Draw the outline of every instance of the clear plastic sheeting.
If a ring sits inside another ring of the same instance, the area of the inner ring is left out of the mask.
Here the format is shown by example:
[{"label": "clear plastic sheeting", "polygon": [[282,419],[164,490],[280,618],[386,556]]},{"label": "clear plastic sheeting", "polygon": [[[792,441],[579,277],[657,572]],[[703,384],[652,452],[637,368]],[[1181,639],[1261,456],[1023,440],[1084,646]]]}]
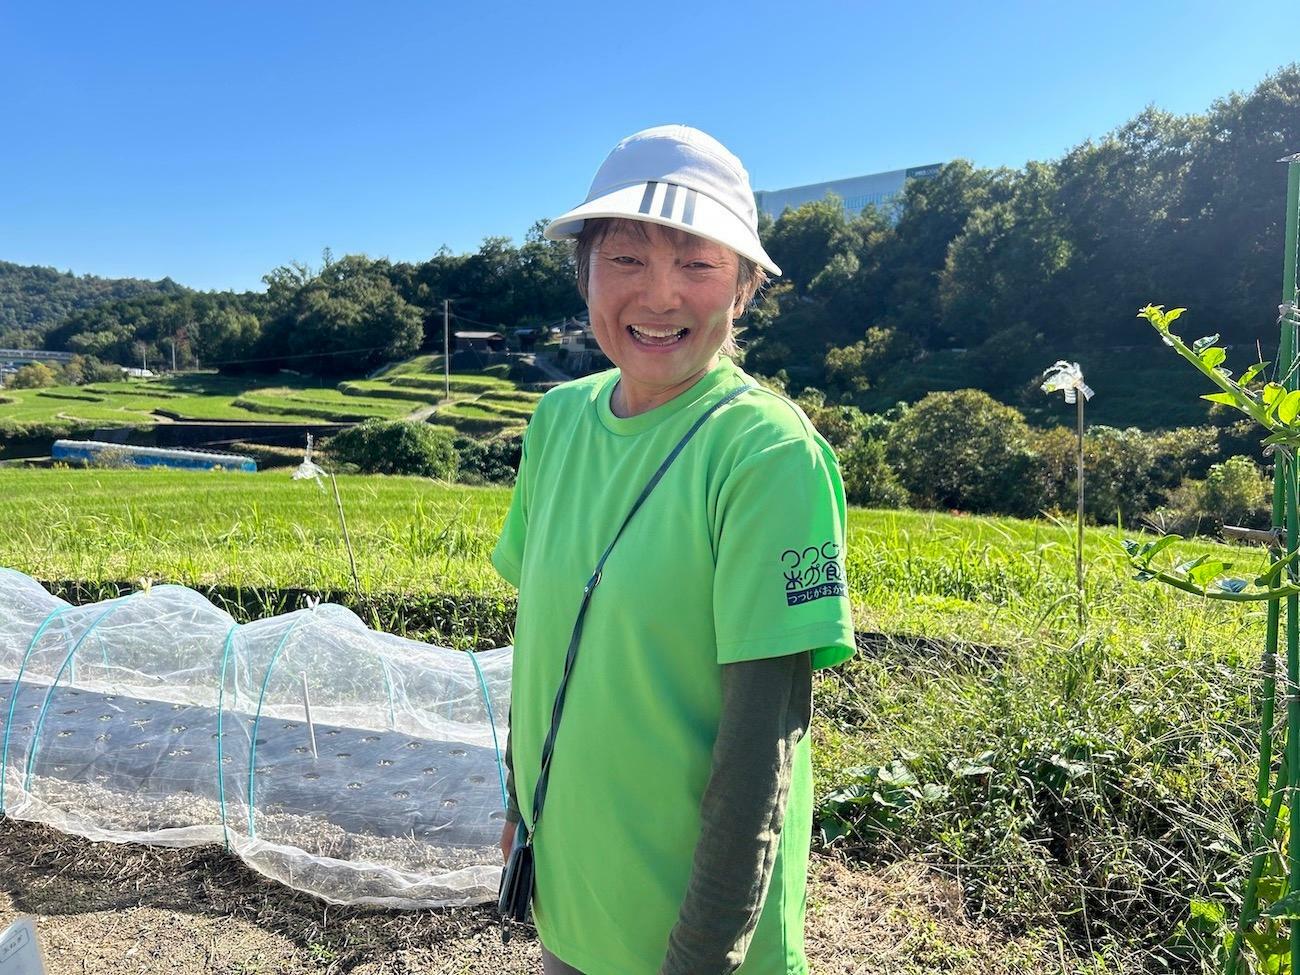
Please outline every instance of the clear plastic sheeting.
[{"label": "clear plastic sheeting", "polygon": [[0,813],[97,840],[180,846],[220,842],[263,875],[334,902],[420,907],[472,904],[496,899],[505,795],[502,756],[507,733],[512,647],[469,653],[375,632],[344,608],[330,603],[241,625],[190,588],[161,584],[110,600],[74,607],[21,573],[0,568]]}]

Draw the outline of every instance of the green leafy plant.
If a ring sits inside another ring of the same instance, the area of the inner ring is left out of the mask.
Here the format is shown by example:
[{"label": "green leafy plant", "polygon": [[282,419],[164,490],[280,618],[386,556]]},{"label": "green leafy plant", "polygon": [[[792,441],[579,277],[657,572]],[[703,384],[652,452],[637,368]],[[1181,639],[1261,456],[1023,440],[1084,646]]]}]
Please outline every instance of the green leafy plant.
[{"label": "green leafy plant", "polygon": [[941,799],[947,795],[947,788],[935,783],[922,783],[905,760],[896,759],[885,765],[853,767],[845,770],[846,783],[826,797],[822,805],[822,817],[819,824],[823,844],[828,844],[841,837],[852,834],[866,838],[897,832],[905,819],[914,814],[920,803]]},{"label": "green leafy plant", "polygon": [[[1249,386],[1269,366],[1268,362],[1253,363],[1236,381],[1225,366],[1226,351],[1217,345],[1219,334],[1198,339],[1188,346],[1170,327],[1187,309],[1177,307],[1167,312],[1162,305],[1147,305],[1138,312],[1159,332],[1163,341],[1195,366],[1221,390],[1201,397],[1240,410],[1271,432],[1262,443],[1288,467],[1294,469],[1296,445],[1300,444],[1300,390],[1288,391],[1279,382],[1269,382],[1257,391]],[[1189,593],[1207,598],[1241,602],[1273,600],[1300,592],[1300,586],[1281,581],[1282,570],[1295,559],[1295,551],[1274,561],[1262,572],[1250,578],[1227,575],[1233,564],[1203,556],[1161,570],[1153,561],[1182,536],[1172,534],[1144,544],[1126,538],[1122,543],[1139,581],[1157,580]]]},{"label": "green leafy plant", "polygon": [[1294,922],[1300,921],[1300,888],[1291,887],[1300,867],[1300,853],[1288,836],[1289,810],[1283,815],[1282,798],[1295,788],[1296,743],[1300,728],[1300,699],[1295,688],[1297,678],[1296,625],[1293,609],[1288,612],[1288,713],[1286,748],[1270,792],[1280,599],[1300,595],[1300,575],[1297,571],[1296,514],[1300,509],[1297,485],[1296,448],[1300,441],[1300,390],[1287,388],[1295,384],[1294,305],[1283,306],[1282,360],[1292,360],[1288,373],[1256,389],[1251,386],[1271,363],[1260,361],[1251,366],[1237,379],[1233,379],[1217,334],[1198,339],[1189,346],[1170,327],[1186,310],[1147,304],[1138,314],[1152,325],[1164,341],[1219,388],[1201,398],[1238,410],[1266,429],[1265,452],[1276,457],[1273,523],[1289,512],[1285,551],[1279,528],[1259,534],[1274,556],[1272,563],[1252,578],[1229,574],[1234,564],[1205,555],[1161,569],[1154,560],[1181,538],[1173,534],[1142,544],[1127,538],[1122,543],[1139,581],[1158,581],[1209,600],[1268,603],[1268,632],[1263,664],[1259,769],[1256,788],[1259,805],[1251,852],[1251,867],[1236,926],[1229,927],[1224,909],[1211,902],[1194,899],[1191,910],[1193,926],[1219,934],[1225,973],[1235,975],[1244,945],[1250,948],[1255,970],[1268,973],[1292,972]]},{"label": "green leafy plant", "polygon": [[1220,338],[1218,334],[1197,339],[1189,347],[1170,327],[1186,312],[1186,308],[1175,308],[1166,312],[1163,305],[1147,305],[1139,311],[1138,316],[1146,319],[1161,336],[1162,340],[1219,387],[1219,392],[1204,394],[1201,398],[1237,409],[1272,432],[1263,443],[1271,445],[1284,444],[1293,447],[1300,442],[1300,425],[1295,422],[1300,413],[1300,390],[1287,391],[1284,383],[1290,376],[1281,377],[1284,382],[1270,381],[1257,391],[1249,385],[1259,377],[1271,363],[1266,361],[1254,363],[1235,381],[1231,371],[1223,366],[1227,353],[1218,343]]}]

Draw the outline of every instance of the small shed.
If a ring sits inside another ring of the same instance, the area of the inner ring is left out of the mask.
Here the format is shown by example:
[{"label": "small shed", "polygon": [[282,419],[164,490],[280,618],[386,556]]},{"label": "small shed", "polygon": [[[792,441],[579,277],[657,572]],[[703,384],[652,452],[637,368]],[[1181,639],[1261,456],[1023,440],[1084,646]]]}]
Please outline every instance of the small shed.
[{"label": "small shed", "polygon": [[453,351],[503,352],[506,348],[506,336],[500,332],[478,331],[455,331],[453,335]]},{"label": "small shed", "polygon": [[529,327],[515,329],[514,335],[519,345],[521,351],[526,353],[534,351],[537,341],[542,330],[538,328]]}]

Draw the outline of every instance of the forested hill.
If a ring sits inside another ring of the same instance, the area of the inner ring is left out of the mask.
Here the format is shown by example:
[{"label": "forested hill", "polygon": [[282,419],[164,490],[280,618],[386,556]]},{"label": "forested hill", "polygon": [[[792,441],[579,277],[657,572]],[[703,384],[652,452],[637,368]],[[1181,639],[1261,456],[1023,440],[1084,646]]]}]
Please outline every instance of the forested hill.
[{"label": "forested hill", "polygon": [[130,278],[116,279],[62,272],[50,267],[24,266],[0,260],[0,347],[37,348],[43,345],[46,333],[73,312],[107,302],[149,294],[181,294],[188,290],[167,278],[156,282]]},{"label": "forested hill", "polygon": [[[957,158],[931,178],[908,180],[896,211],[868,208],[850,219],[834,198],[810,203],[759,223],[766,249],[784,271],[741,322],[745,369],[784,383],[793,395],[813,386],[829,402],[878,413],[932,391],[975,387],[1053,423],[1057,417],[1038,387],[1042,371],[1059,358],[1079,361],[1098,395],[1091,413],[1100,422],[1158,427],[1200,422],[1208,408],[1199,378],[1175,358],[1136,313],[1147,302],[1190,309],[1179,324],[1189,339],[1218,333],[1229,348],[1228,366],[1239,373],[1255,361],[1257,342],[1264,359],[1275,359],[1287,171],[1278,158],[1300,150],[1300,64],[1274,72],[1249,92],[1228,94],[1201,113],[1175,115],[1150,106],[1114,131],[1076,146],[1057,159],[1031,162],[1018,169],[987,169]],[[443,249],[421,263],[326,253],[319,269],[291,262],[264,275],[265,292],[194,292],[170,282],[110,281],[0,264],[0,346],[41,336],[44,346],[120,363],[174,353],[179,364],[354,372],[441,347],[445,300],[458,327],[502,329],[548,323],[581,311],[569,245],[544,239],[539,220],[518,246],[506,237],[488,237],[474,254]]]},{"label": "forested hill", "polygon": [[908,181],[897,218],[870,209],[850,220],[833,200],[785,211],[765,232],[766,249],[786,272],[751,319],[746,367],[773,375],[785,368],[793,386],[814,385],[833,402],[850,402],[871,411],[934,389],[976,386],[1008,402],[1042,402],[1035,378],[1057,358],[1078,359],[1088,376],[1110,367],[1125,394],[1151,383],[1141,373],[1175,359],[1135,312],[1148,302],[1190,309],[1179,325],[1191,338],[1218,333],[1232,348],[1228,365],[1239,373],[1255,360],[1257,340],[1267,360],[1275,358],[1282,271],[1287,168],[1278,159],[1300,150],[1300,64],[1267,76],[1252,92],[1229,94],[1198,114],[1176,115],[1150,107],[1109,134],[1079,144],[1057,159],[1027,164],[1019,169],[985,169],[957,159],[932,178]]}]

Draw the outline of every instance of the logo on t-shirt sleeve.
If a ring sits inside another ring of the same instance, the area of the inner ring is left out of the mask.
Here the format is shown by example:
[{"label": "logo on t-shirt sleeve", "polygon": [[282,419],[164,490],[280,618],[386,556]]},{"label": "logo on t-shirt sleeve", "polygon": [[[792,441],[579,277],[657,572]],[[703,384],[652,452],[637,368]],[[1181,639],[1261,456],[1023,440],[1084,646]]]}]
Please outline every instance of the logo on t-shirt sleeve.
[{"label": "logo on t-shirt sleeve", "polygon": [[819,547],[810,545],[800,549],[787,549],[780,558],[785,581],[785,592],[788,606],[800,605],[824,597],[847,597],[847,590],[839,546],[833,540],[826,542]]}]

